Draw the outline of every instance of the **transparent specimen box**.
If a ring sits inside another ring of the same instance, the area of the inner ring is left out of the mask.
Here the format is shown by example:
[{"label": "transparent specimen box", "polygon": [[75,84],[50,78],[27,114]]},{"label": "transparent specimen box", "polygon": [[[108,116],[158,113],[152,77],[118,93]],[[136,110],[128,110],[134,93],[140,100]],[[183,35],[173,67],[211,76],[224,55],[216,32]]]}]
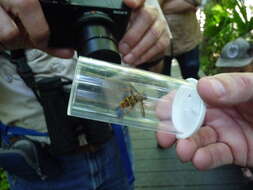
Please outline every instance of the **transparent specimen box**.
[{"label": "transparent specimen box", "polygon": [[202,125],[205,115],[206,110],[205,105],[199,96],[196,89],[196,80],[192,79],[185,80],[172,78],[167,76],[124,66],[114,64],[84,57],[79,57],[72,86],[68,107],[68,115],[111,123],[141,128],[146,130],[161,131],[171,134],[175,134],[179,138],[186,138],[192,135]]}]

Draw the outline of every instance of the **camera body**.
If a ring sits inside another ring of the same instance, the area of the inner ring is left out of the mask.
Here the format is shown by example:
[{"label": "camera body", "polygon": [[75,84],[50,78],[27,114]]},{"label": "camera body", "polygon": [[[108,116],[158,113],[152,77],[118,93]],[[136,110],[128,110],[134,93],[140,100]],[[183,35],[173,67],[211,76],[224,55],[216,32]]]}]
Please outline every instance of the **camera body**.
[{"label": "camera body", "polygon": [[101,59],[107,61],[114,61],[105,57],[115,56],[118,54],[117,45],[124,34],[126,30],[131,10],[120,0],[40,0],[41,5],[50,28],[50,32],[49,47],[58,48],[73,48],[77,50],[80,55]]}]

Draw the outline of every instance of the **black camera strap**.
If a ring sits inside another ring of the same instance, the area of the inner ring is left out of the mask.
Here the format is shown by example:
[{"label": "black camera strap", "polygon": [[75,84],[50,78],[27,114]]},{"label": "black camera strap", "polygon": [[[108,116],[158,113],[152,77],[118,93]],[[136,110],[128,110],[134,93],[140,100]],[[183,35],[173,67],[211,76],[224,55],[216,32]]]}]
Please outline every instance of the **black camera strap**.
[{"label": "black camera strap", "polygon": [[83,144],[80,139],[84,134],[88,144],[92,145],[97,144],[102,144],[108,141],[112,136],[112,130],[109,124],[97,121],[90,120],[77,118],[66,115],[67,105],[67,101],[70,93],[64,91],[63,86],[70,83],[70,81],[63,82],[60,77],[51,77],[43,79],[39,81],[35,81],[35,74],[32,70],[28,64],[26,57],[25,50],[16,50],[11,51],[11,55],[5,56],[7,58],[16,66],[17,72],[23,80],[28,87],[33,91],[36,97],[43,109],[47,125],[48,132],[51,142],[50,151],[55,155],[60,155],[73,152],[79,147]]},{"label": "black camera strap", "polygon": [[11,63],[12,63],[16,66],[16,70],[19,75],[23,80],[27,86],[31,89],[39,102],[41,105],[41,100],[39,95],[36,89],[37,89],[36,81],[35,80],[34,73],[28,64],[24,49],[19,49],[17,50],[12,50],[11,53],[10,58]]}]

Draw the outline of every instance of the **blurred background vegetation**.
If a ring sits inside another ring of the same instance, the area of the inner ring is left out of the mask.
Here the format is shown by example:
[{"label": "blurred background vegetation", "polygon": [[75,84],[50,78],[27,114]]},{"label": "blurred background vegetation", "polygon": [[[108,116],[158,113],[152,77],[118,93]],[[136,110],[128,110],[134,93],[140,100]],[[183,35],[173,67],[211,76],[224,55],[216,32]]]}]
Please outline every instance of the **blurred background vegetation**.
[{"label": "blurred background vegetation", "polygon": [[[215,67],[215,63],[224,45],[230,41],[235,39],[239,37],[244,37],[248,39],[253,41],[253,33],[249,32],[253,30],[253,7],[249,6],[245,0],[209,0],[205,6],[201,11],[201,15],[203,27],[203,36],[204,34],[203,42],[201,45],[201,69],[208,75],[217,73],[217,69]],[[0,169],[0,190],[8,190],[9,186],[6,179],[6,174]],[[251,1],[253,0],[248,0],[248,2]]]},{"label": "blurred background vegetation", "polygon": [[215,63],[220,54],[221,51],[225,44],[239,37],[247,38],[248,40],[252,40],[253,33],[250,32],[253,28],[253,21],[252,12],[253,14],[252,0],[248,1],[242,0],[209,0],[207,4],[206,4],[201,11],[204,18],[200,19],[203,25],[203,42],[201,45],[201,68],[207,76],[218,72],[217,68],[215,68]]},{"label": "blurred background vegetation", "polygon": [[9,190],[9,186],[7,182],[7,178],[5,172],[4,171],[0,169],[0,190]]}]

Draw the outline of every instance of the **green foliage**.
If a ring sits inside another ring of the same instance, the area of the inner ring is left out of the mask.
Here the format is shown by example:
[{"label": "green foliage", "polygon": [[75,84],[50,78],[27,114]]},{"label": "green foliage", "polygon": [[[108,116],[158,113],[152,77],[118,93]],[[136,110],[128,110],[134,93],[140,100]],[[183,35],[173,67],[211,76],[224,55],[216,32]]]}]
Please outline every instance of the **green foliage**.
[{"label": "green foliage", "polygon": [[244,0],[212,0],[206,5],[204,9],[204,13],[206,17],[204,28],[204,38],[203,42],[201,46],[201,60],[202,70],[208,75],[217,73],[217,69],[215,67],[215,63],[220,54],[221,51],[225,44],[239,37],[245,37],[253,28],[253,18],[248,18],[248,10],[245,5]]},{"label": "green foliage", "polygon": [[9,190],[9,185],[7,181],[7,177],[4,171],[0,169],[0,190]]}]

